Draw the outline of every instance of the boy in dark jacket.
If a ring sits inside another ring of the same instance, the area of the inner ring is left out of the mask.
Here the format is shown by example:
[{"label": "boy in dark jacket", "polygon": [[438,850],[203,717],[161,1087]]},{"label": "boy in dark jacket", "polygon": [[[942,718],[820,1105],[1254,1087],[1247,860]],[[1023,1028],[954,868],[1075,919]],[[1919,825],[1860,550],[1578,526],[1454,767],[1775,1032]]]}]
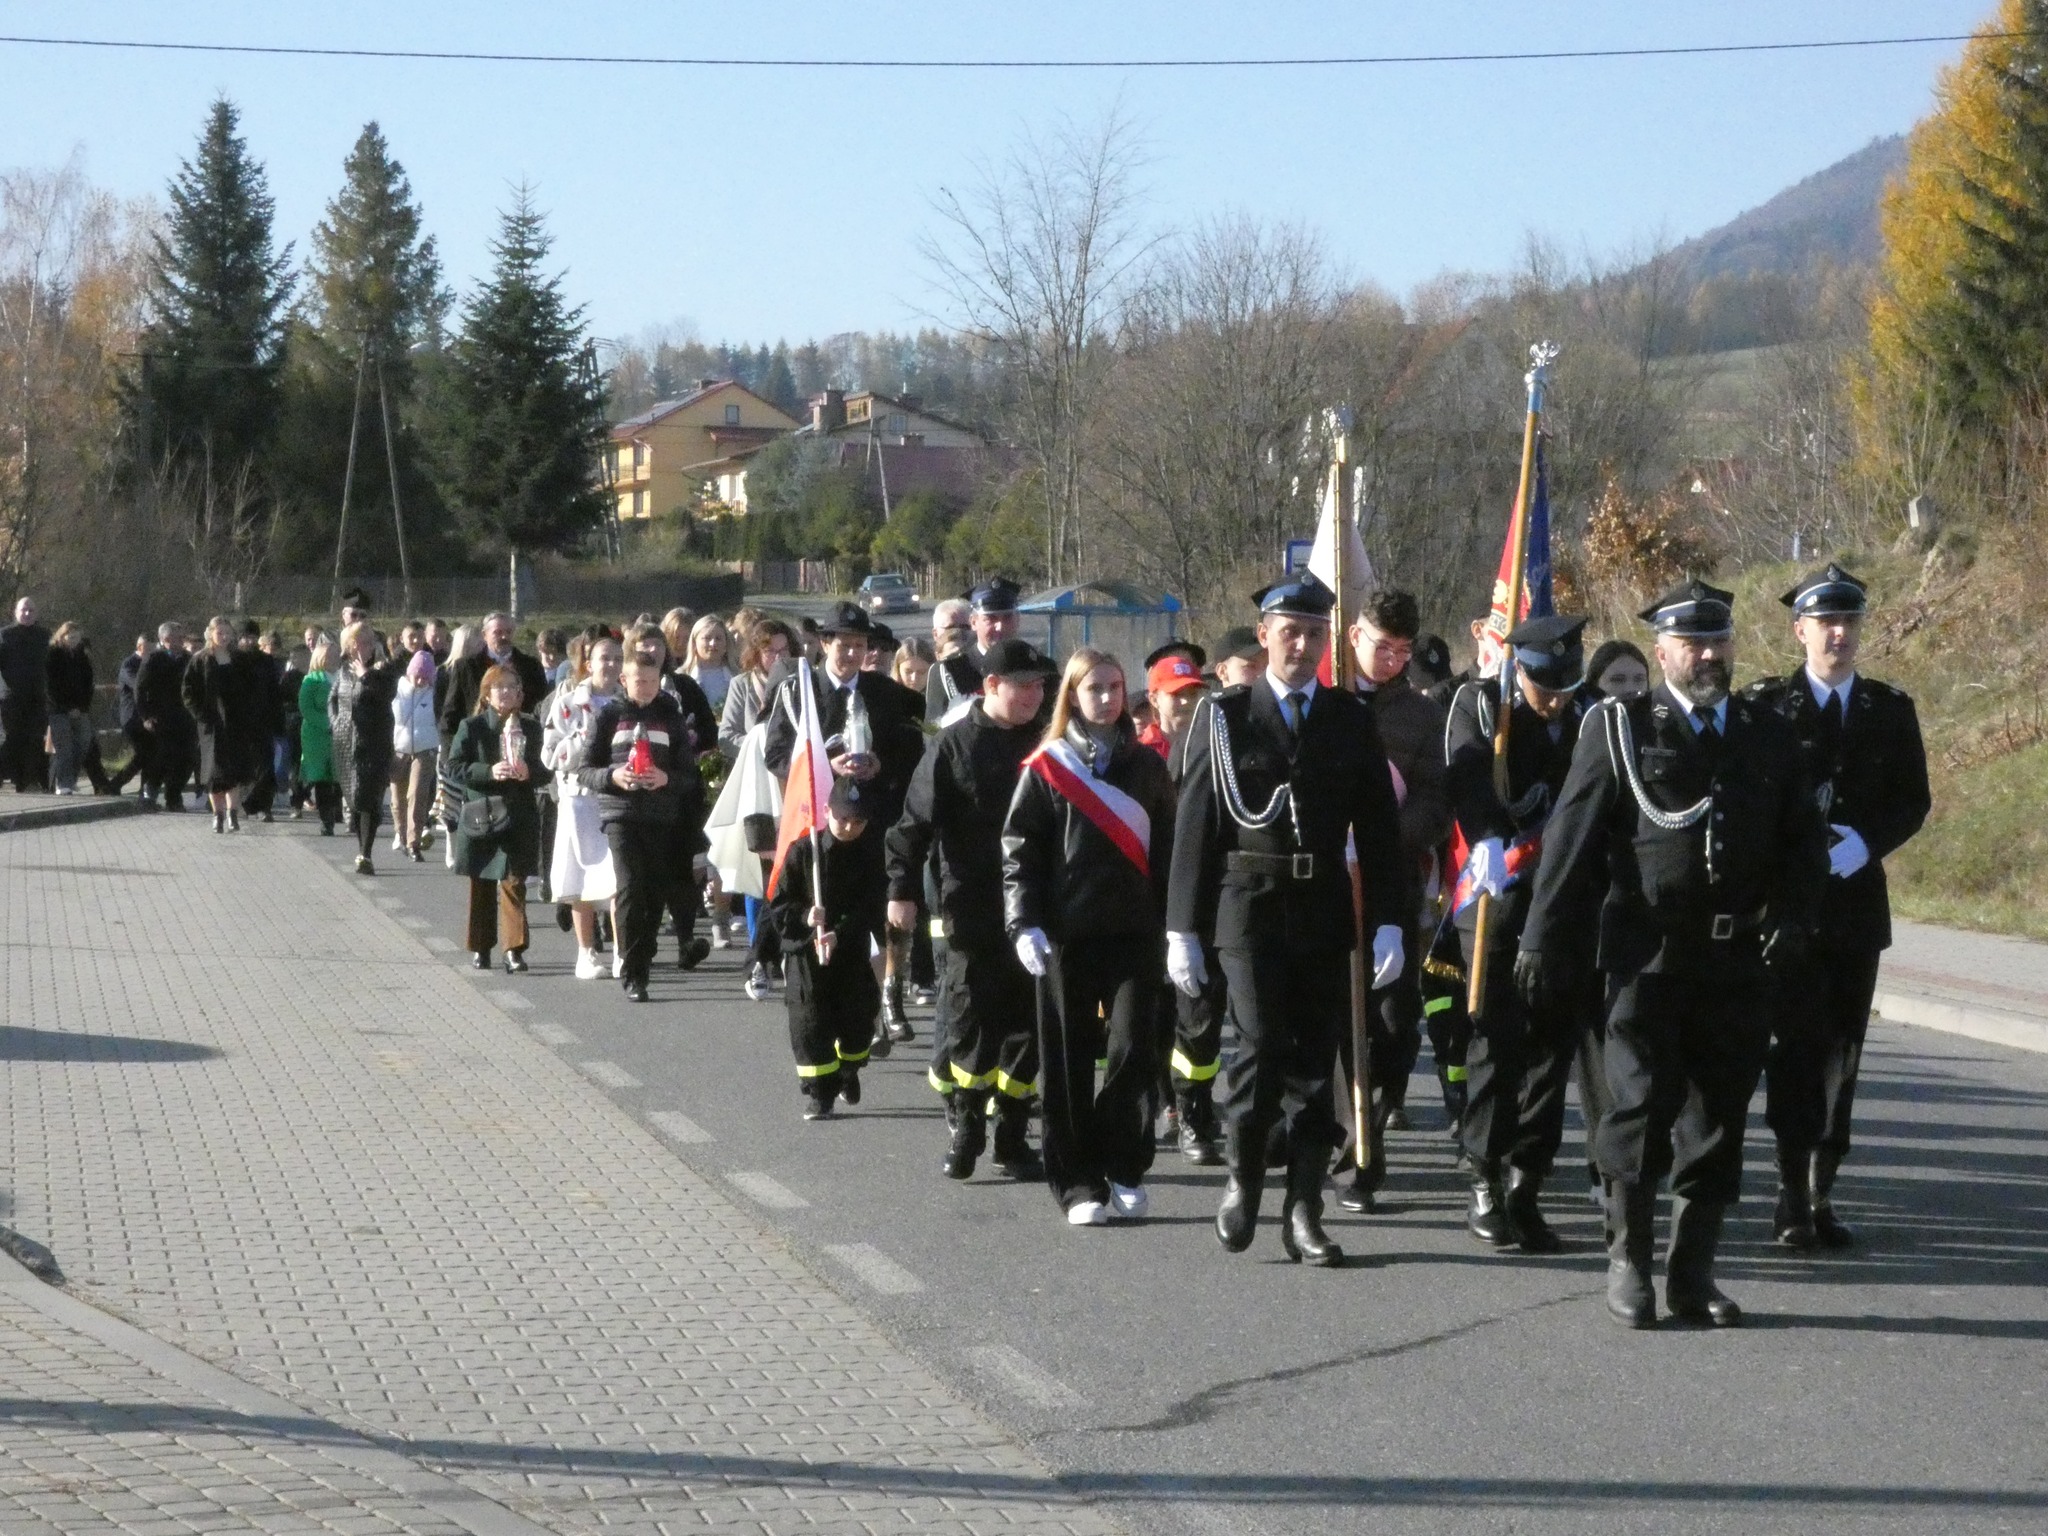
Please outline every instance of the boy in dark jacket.
[{"label": "boy in dark jacket", "polygon": [[848,775],[834,780],[828,805],[827,828],[814,839],[798,839],[788,851],[769,904],[769,917],[784,944],[787,1006],[791,1044],[803,1090],[807,1121],[829,1117],[836,1097],[851,1105],[860,1103],[859,1070],[868,1060],[881,998],[870,955],[887,929],[881,836],[866,836],[875,789]]},{"label": "boy in dark jacket", "polygon": [[703,851],[703,786],[690,749],[684,711],[662,688],[659,665],[636,654],[622,669],[625,696],[607,705],[593,723],[581,774],[583,786],[599,796],[600,817],[612,855],[617,883],[615,904],[622,984],[633,1001],[646,1001],[661,914],[679,883],[687,880],[693,858]]}]

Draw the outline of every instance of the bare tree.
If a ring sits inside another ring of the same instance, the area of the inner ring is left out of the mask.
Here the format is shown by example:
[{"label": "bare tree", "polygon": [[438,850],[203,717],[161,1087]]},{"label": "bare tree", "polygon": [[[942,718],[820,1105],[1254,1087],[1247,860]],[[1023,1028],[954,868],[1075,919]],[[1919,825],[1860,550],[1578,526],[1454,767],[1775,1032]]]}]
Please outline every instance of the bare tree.
[{"label": "bare tree", "polygon": [[218,476],[210,462],[193,463],[174,451],[163,456],[153,470],[153,502],[158,510],[162,534],[189,553],[193,571],[211,606],[233,610],[241,607],[245,592],[268,566],[285,510],[280,499],[266,492],[250,459],[243,458],[228,477]]},{"label": "bare tree", "polygon": [[1115,357],[1110,338],[1126,282],[1148,247],[1136,221],[1138,146],[1132,125],[1114,110],[1089,129],[1064,120],[1048,134],[1029,134],[1005,162],[980,165],[975,183],[962,193],[943,187],[933,201],[941,227],[920,242],[961,329],[981,339],[1002,358],[1016,390],[1018,427],[1039,474],[1044,505],[1046,577],[1055,582],[1082,574],[1089,555],[1082,513],[1085,435]]}]

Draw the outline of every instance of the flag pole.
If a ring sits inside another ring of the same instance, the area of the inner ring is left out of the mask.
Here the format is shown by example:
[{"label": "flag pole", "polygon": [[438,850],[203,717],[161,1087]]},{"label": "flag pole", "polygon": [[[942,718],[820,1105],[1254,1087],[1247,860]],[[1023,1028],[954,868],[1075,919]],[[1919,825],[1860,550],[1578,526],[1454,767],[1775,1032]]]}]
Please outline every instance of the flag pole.
[{"label": "flag pole", "polygon": [[[808,792],[813,803],[808,838],[812,856],[813,908],[823,908],[821,848],[819,822],[825,808],[816,804],[819,765],[810,760],[812,755],[808,750],[805,754],[810,781]],[[814,742],[822,737],[822,725],[818,719],[813,668],[806,657],[800,663],[804,718],[801,723],[803,737],[806,743]],[[814,948],[822,944],[823,934],[814,934]],[[829,781],[829,761],[825,766]],[[821,953],[819,963],[825,963]]]},{"label": "flag pole", "polygon": [[[1517,495],[1512,514],[1509,538],[1512,550],[1504,612],[1509,632],[1518,624],[1524,587],[1531,492],[1544,388],[1548,370],[1561,350],[1553,343],[1541,340],[1530,347],[1531,370],[1526,374],[1527,409]],[[1493,732],[1493,775],[1496,792],[1504,804],[1508,797],[1508,744],[1515,685],[1512,652],[1502,635],[1503,654],[1500,677],[1501,697]],[[1489,940],[1495,903],[1491,894],[1481,893],[1476,919],[1468,995],[1468,1012],[1475,1020],[1482,1015]]]},{"label": "flag pole", "polygon": [[[1356,688],[1356,658],[1347,633],[1357,615],[1348,611],[1348,548],[1354,515],[1348,434],[1353,420],[1349,409],[1341,406],[1329,413],[1332,461],[1329,468],[1334,515],[1334,603],[1331,676],[1336,687],[1347,694]],[[1355,858],[1349,864],[1355,940],[1351,950],[1351,1003],[1353,1147],[1355,1167],[1364,1171],[1373,1159],[1370,1107],[1372,1096],[1369,1050],[1369,984],[1361,869]]]}]

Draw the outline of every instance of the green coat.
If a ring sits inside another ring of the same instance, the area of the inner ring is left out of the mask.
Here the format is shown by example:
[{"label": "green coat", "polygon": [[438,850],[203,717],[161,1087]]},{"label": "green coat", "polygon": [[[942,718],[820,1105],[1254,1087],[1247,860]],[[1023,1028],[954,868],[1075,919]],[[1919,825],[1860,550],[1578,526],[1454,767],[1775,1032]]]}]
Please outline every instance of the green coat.
[{"label": "green coat", "polygon": [[511,827],[504,837],[474,840],[463,833],[459,817],[453,840],[455,870],[471,877],[494,881],[539,874],[541,835],[537,788],[548,780],[541,761],[541,726],[534,715],[521,714],[529,779],[525,781],[499,781],[490,776],[492,767],[500,761],[504,718],[488,708],[462,720],[452,741],[446,778],[465,787],[466,799],[487,795],[502,798],[511,811]]},{"label": "green coat", "polygon": [[300,753],[299,780],[305,784],[336,782],[333,754],[332,732],[327,710],[332,678],[325,672],[309,671],[301,681],[298,699],[300,719]]}]

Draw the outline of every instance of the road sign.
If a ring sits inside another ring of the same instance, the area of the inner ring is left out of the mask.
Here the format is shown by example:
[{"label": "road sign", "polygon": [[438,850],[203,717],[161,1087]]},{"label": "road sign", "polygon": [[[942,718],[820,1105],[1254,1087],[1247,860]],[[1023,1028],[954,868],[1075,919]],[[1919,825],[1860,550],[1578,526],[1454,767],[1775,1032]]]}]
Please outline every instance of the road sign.
[{"label": "road sign", "polygon": [[1291,578],[1296,577],[1307,571],[1313,548],[1313,539],[1291,539],[1286,542],[1284,556],[1283,568],[1285,575]]}]

